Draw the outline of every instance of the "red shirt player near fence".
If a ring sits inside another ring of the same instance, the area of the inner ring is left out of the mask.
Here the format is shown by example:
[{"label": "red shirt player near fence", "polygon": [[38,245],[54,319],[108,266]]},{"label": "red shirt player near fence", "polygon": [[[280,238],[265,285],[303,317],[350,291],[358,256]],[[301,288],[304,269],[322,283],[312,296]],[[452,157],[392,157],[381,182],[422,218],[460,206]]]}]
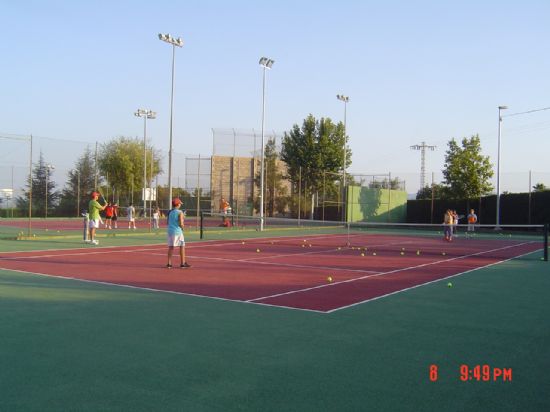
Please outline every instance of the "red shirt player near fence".
[{"label": "red shirt player near fence", "polygon": [[220,212],[224,215],[222,218],[222,222],[221,226],[229,227],[230,225],[230,221],[227,216],[231,211],[231,208],[229,202],[228,202],[222,197],[220,201]]},{"label": "red shirt player near fence", "polygon": [[105,215],[106,219],[105,224],[105,228],[111,229],[112,227],[112,221],[114,209],[112,203],[109,202],[105,209]]}]

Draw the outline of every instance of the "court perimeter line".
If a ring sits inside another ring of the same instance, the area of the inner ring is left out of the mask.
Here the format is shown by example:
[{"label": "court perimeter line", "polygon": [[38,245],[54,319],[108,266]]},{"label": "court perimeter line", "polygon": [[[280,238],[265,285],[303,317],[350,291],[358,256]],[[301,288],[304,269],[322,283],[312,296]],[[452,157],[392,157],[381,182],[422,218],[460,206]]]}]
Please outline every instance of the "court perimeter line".
[{"label": "court perimeter line", "polygon": [[[260,300],[268,299],[282,296],[314,290],[326,287],[332,287],[340,284],[349,283],[368,278],[381,276],[400,272],[423,267],[470,257],[492,252],[503,250],[513,247],[521,246],[527,244],[534,243],[532,242],[525,242],[516,245],[512,245],[501,248],[494,249],[456,257],[427,263],[420,265],[397,269],[386,272],[382,272],[375,274],[362,276],[357,278],[345,280],[343,281],[330,283],[307,288],[299,289],[292,291],[266,296],[248,300],[248,302],[254,302]],[[479,267],[485,267],[484,265]]]}]

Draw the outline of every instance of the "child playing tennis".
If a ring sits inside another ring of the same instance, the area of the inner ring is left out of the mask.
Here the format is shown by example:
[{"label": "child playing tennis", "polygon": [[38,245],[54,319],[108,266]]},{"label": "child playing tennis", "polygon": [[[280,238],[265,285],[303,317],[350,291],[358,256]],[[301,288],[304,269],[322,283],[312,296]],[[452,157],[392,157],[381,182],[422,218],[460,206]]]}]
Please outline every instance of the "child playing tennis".
[{"label": "child playing tennis", "polygon": [[168,253],[167,268],[172,268],[172,258],[175,247],[179,247],[180,263],[180,268],[188,268],[192,266],[187,263],[185,255],[185,243],[183,230],[184,226],[184,212],[180,210],[182,203],[179,198],[174,198],[172,201],[172,209],[168,215],[168,231],[167,229]]}]

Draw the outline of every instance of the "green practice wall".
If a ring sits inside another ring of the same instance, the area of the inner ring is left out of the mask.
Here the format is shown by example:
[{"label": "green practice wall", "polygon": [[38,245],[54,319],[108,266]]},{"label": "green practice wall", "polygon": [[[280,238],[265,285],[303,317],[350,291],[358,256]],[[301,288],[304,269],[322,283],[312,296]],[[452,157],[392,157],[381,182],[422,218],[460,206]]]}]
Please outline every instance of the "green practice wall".
[{"label": "green practice wall", "polygon": [[374,189],[358,186],[348,186],[348,196],[347,211],[348,221],[355,222],[361,221],[374,222],[406,222],[407,208],[407,193],[403,191],[384,189]]}]

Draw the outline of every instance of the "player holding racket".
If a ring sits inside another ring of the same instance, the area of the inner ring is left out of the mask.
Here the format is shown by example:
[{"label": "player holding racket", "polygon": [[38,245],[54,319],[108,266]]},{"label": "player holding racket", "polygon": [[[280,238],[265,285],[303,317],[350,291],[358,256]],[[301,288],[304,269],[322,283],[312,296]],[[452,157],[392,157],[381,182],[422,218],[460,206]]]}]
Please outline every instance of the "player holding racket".
[{"label": "player holding racket", "polygon": [[95,238],[96,229],[99,228],[100,222],[100,216],[99,212],[105,209],[107,205],[107,203],[104,198],[105,205],[101,205],[98,201],[99,193],[95,191],[91,193],[91,199],[88,206],[89,220],[89,239],[86,241],[97,246],[98,242]]},{"label": "player holding racket", "polygon": [[179,247],[180,263],[180,268],[188,268],[192,266],[186,262],[185,251],[185,243],[183,230],[184,226],[184,212],[180,210],[182,203],[179,198],[174,198],[172,201],[172,209],[168,215],[168,231],[167,229],[168,253],[167,268],[172,268],[172,258],[175,246]]}]

